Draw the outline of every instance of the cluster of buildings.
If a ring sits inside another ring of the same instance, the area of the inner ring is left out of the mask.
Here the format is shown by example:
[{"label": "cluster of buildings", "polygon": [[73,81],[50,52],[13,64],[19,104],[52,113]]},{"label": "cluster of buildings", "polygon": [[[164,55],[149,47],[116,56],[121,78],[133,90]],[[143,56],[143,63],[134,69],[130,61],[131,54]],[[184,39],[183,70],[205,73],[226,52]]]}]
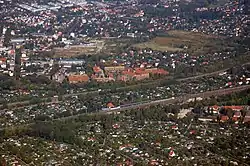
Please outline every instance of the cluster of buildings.
[{"label": "cluster of buildings", "polygon": [[[219,163],[230,163],[234,165],[238,165],[242,162],[249,162],[250,155],[249,150],[249,139],[247,135],[249,128],[235,124],[230,128],[225,125],[217,125],[213,123],[205,123],[192,120],[192,115],[188,115],[177,121],[171,119],[172,114],[163,111],[165,107],[148,108],[147,113],[154,111],[161,111],[164,120],[160,120],[157,116],[155,120],[150,114],[137,116],[138,110],[137,113],[124,113],[116,114],[114,118],[109,119],[109,121],[102,120],[88,120],[86,117],[79,118],[77,122],[83,124],[73,128],[70,128],[72,121],[67,122],[67,129],[72,129],[71,133],[80,140],[73,145],[66,143],[60,142],[28,136],[9,138],[0,143],[1,150],[0,155],[1,161],[7,165],[14,164],[32,163],[38,165],[42,164],[47,165],[66,165],[70,163],[74,165],[94,165],[95,163],[111,165],[131,165],[135,164],[158,165],[173,165],[177,163],[181,165],[189,164],[192,165],[215,165]],[[57,134],[67,135],[65,130],[61,131],[53,131]],[[237,158],[232,157],[228,158],[227,154],[232,155],[237,154]],[[244,144],[233,142],[234,139],[238,142],[244,141]],[[227,149],[227,153],[221,151]],[[15,155],[14,152],[22,155]],[[241,109],[236,106],[235,109]],[[84,119],[89,121],[85,123]]]},{"label": "cluster of buildings", "polygon": [[[168,72],[163,69],[153,68],[146,69],[144,68],[126,68],[123,66],[116,66],[104,67],[104,69],[99,68],[101,67],[95,66],[93,68],[94,73],[91,77],[92,79],[98,81],[96,82],[101,82],[116,81],[114,80],[121,81],[130,81],[134,80],[137,81],[146,79],[150,78],[150,74],[166,75],[170,74]],[[105,75],[104,73],[105,70]],[[104,76],[106,75],[107,77]]]},{"label": "cluster of buildings", "polygon": [[[250,122],[250,114],[249,107],[247,106],[219,106],[215,105],[208,108],[208,110],[213,112],[213,114],[218,115],[219,115],[218,120],[221,122],[226,122],[230,120],[230,118],[233,122],[238,123],[241,121],[244,123]],[[232,111],[232,117],[229,117],[228,113],[226,112],[229,111],[227,110]],[[243,112],[244,111],[246,112]]]},{"label": "cluster of buildings", "polygon": [[[26,10],[27,11],[35,13],[38,12],[51,10],[52,11],[57,11],[62,8],[71,7],[75,4],[75,5],[79,5],[82,3],[73,3],[62,1],[56,1],[55,3],[53,2],[49,2],[49,3],[45,5],[46,4],[42,4],[44,5],[35,3],[27,4],[29,3],[25,4],[19,4],[18,7],[19,10],[24,11]],[[85,3],[87,2],[83,1],[81,2]]]},{"label": "cluster of buildings", "polygon": [[[62,102],[41,106],[42,105],[34,106],[27,106],[18,111],[16,110],[4,111],[0,112],[0,116],[2,117],[2,127],[26,123],[33,122],[37,117],[44,116],[48,117],[49,119],[53,119],[63,117],[67,115],[72,115],[89,112],[93,112],[103,110],[109,110],[122,108],[145,102],[154,101],[173,98],[177,98],[183,96],[182,102],[192,102],[194,100],[184,96],[187,94],[192,94],[201,93],[209,91],[221,89],[221,93],[224,94],[223,89],[232,88],[249,85],[249,82],[242,80],[249,77],[247,75],[248,71],[242,71],[238,70],[236,74],[229,74],[229,71],[221,74],[186,80],[181,80],[172,84],[158,84],[153,88],[149,88],[145,87],[114,92],[109,91],[106,89],[101,90],[92,95],[88,93],[84,94],[87,89],[83,88],[70,89],[67,93],[80,94],[66,98]],[[0,103],[21,101],[21,99],[28,100],[41,97],[48,96],[50,92],[46,90],[40,91],[29,90],[23,91],[13,91],[8,93],[4,92],[0,93],[1,102]],[[92,79],[85,74],[79,75],[72,75],[68,75],[68,79],[74,83],[79,83],[80,81]],[[240,116],[239,113],[244,107],[232,107],[233,111],[237,108],[235,116]],[[210,107],[214,109],[214,115],[219,115],[220,107]],[[104,70],[96,66],[94,68],[95,72]],[[201,98],[195,100],[203,100],[206,97],[201,96]],[[222,120],[227,118],[223,114]],[[245,121],[249,121],[247,115]],[[229,81],[231,83],[228,87]],[[64,75],[62,79],[65,79]],[[107,78],[103,79],[107,81]]]},{"label": "cluster of buildings", "polygon": [[[146,5],[137,1],[122,2],[117,4],[102,2],[88,2],[80,0],[74,1],[60,1],[47,3],[33,3],[29,2],[15,6],[18,9],[15,14],[11,12],[5,14],[3,21],[7,23],[0,27],[0,71],[11,76],[15,75],[15,65],[14,60],[17,55],[16,44],[22,45],[21,53],[17,54],[21,57],[20,72],[20,76],[25,76],[34,74],[41,75],[50,75],[51,67],[57,63],[68,70],[61,69],[54,75],[50,77],[57,81],[62,82],[66,76],[71,83],[86,82],[90,80],[95,80],[99,82],[141,80],[149,78],[151,74],[157,74],[168,75],[167,71],[171,72],[180,66],[186,66],[190,67],[206,65],[230,58],[234,56],[235,52],[231,51],[225,52],[220,52],[204,55],[190,55],[184,52],[178,53],[171,53],[155,51],[148,49],[141,50],[131,49],[103,59],[103,61],[108,61],[115,68],[109,67],[101,67],[101,70],[90,74],[86,74],[86,64],[88,61],[81,59],[59,60],[54,58],[42,60],[31,58],[30,55],[37,55],[41,52],[47,53],[58,47],[66,51],[70,48],[75,46],[92,47],[99,47],[94,43],[87,43],[80,40],[86,37],[125,38],[129,37],[136,38],[152,36],[153,33],[165,33],[169,30],[176,29],[201,32],[208,34],[222,35],[229,37],[247,37],[244,31],[248,23],[248,17],[243,10],[245,6],[237,1],[231,1],[221,6],[213,8],[197,8],[193,9],[196,14],[202,17],[208,13],[212,13],[217,17],[212,19],[208,17],[201,19],[191,21],[181,16],[186,15],[193,15],[186,11],[181,10],[183,4],[179,1],[166,1],[162,2],[157,5],[153,4]],[[150,10],[145,10],[146,6],[156,10],[162,7],[167,11],[171,11],[168,16],[164,17],[156,15],[151,15]],[[72,72],[71,67],[77,64],[77,72]],[[7,6],[12,3],[2,2]],[[103,66],[110,66],[104,62]],[[64,15],[60,14],[63,9]],[[9,41],[6,45],[7,37]]]},{"label": "cluster of buildings", "polygon": [[93,70],[93,74],[89,75],[84,72],[67,72],[67,68],[62,68],[60,69],[52,75],[52,80],[54,80],[61,83],[65,80],[67,80],[70,84],[83,83],[87,83],[91,81],[94,81],[102,83],[116,81],[120,81],[124,82],[131,81],[138,81],[146,79],[149,79],[151,75],[160,75],[165,76],[169,74],[166,70],[157,68],[147,68],[149,69],[143,68],[127,68],[124,66],[112,66],[100,68],[102,67],[96,65],[91,69]]},{"label": "cluster of buildings", "polygon": [[[31,163],[35,165],[66,165],[73,162],[75,165],[76,163],[68,159],[72,157],[75,159],[78,157],[80,157],[84,154],[86,154],[80,149],[75,149],[67,144],[61,143],[56,143],[52,141],[46,141],[43,139],[31,137],[24,137],[22,138],[14,139],[12,138],[6,139],[4,143],[0,145],[2,151],[0,153],[1,164],[4,165],[24,165],[28,163]],[[29,156],[25,155],[23,155],[19,156],[14,154],[5,153],[3,152],[7,152],[8,147],[10,147],[13,149],[17,149],[19,154],[29,153]],[[32,153],[31,151],[27,150],[32,150]],[[24,151],[22,150],[27,149]]]},{"label": "cluster of buildings", "polygon": [[7,50],[1,50],[0,65],[0,72],[4,74],[6,74],[12,77],[20,75],[20,72],[23,72],[22,68],[21,70],[21,65],[32,65],[30,64],[26,64],[27,61],[28,63],[29,58],[26,53],[27,52],[22,51],[21,45],[14,45],[13,48],[10,49],[6,51]]},{"label": "cluster of buildings", "polygon": [[[55,58],[53,51],[60,49],[64,52],[75,47],[88,48],[95,48],[99,54],[104,46],[99,46],[97,42],[87,42],[90,38],[101,39],[121,38],[135,40],[149,39],[157,34],[165,34],[170,30],[183,30],[223,36],[231,38],[245,38],[249,37],[247,30],[250,18],[245,11],[246,5],[236,0],[230,0],[225,4],[214,7],[199,7],[188,10],[182,10],[187,5],[192,5],[193,1],[185,1],[172,0],[144,4],[141,0],[123,1],[118,3],[77,0],[49,2],[25,2],[17,4],[13,1],[2,0],[0,4],[0,73],[16,79],[27,78],[26,83],[30,76],[35,81],[40,76],[61,83],[67,81],[71,84],[87,83],[92,81],[101,83],[141,81],[155,77],[159,78],[174,73],[190,73],[191,69],[202,73],[205,67],[235,57],[237,51],[228,49],[227,51],[206,53],[206,55],[192,55],[184,51],[173,53],[153,50],[148,48],[142,49],[129,47],[117,53],[94,60],[87,56],[83,58]],[[97,165],[131,165],[139,163],[146,165],[184,165],[188,163],[192,165],[211,165],[226,162],[236,165],[241,161],[249,164],[249,137],[237,136],[238,132],[249,133],[249,128],[236,124],[240,122],[250,123],[250,109],[242,106],[211,106],[205,109],[205,116],[199,117],[195,124],[190,110],[184,111],[185,115],[177,121],[172,113],[165,112],[169,108],[159,107],[142,110],[149,112],[140,114],[138,109],[133,115],[129,112],[117,114],[115,120],[100,118],[97,122],[93,119],[74,128],[72,133],[68,134],[71,125],[67,125],[67,132],[56,131],[60,137],[73,136],[77,137],[81,146],[73,146],[69,144],[32,137],[18,137],[0,140],[0,165]],[[239,68],[210,76],[204,76],[191,79],[177,79],[175,84],[158,84],[151,88],[137,88],[121,91],[112,92],[106,89],[96,91],[92,96],[89,92],[85,94],[86,88],[65,89],[63,102],[58,100],[59,96],[55,96],[55,102],[44,104],[25,106],[18,109],[5,109],[0,112],[0,129],[32,123],[36,121],[58,119],[91,112],[97,112],[104,108],[110,110],[139,103],[167,99],[182,96],[189,101],[184,94],[194,94],[209,91],[246,85],[250,83],[250,67],[246,65]],[[50,91],[45,88],[46,83],[35,90],[28,85],[23,89],[4,91],[0,92],[1,103],[44,98],[58,92],[54,90]],[[243,138],[244,142],[232,147],[226,146],[225,152],[229,153],[233,156],[237,154],[237,160],[220,152],[221,148],[219,144],[229,140],[235,140],[234,135],[239,141]],[[233,128],[224,128],[215,124],[201,122],[213,120],[216,114],[219,122],[235,121]],[[48,134],[52,137],[56,133],[52,132]],[[248,149],[242,151],[241,145]],[[73,96],[69,93],[82,94]],[[49,54],[43,57],[40,53]]]},{"label": "cluster of buildings", "polygon": [[[16,13],[9,12],[5,14],[4,21],[17,25],[14,28],[7,26],[3,28],[11,28],[13,36],[20,37],[26,41],[32,37],[32,42],[36,47],[32,49],[43,50],[49,50],[51,46],[59,45],[61,43],[70,43],[70,41],[83,37],[112,37],[116,38],[127,37],[134,37],[132,38],[152,36],[152,33],[163,33],[173,29],[180,29],[190,31],[196,31],[208,34],[221,35],[231,37],[247,37],[246,29],[249,21],[249,17],[244,11],[245,6],[239,2],[232,0],[222,6],[207,8],[194,8],[192,14],[188,11],[182,10],[184,4],[180,1],[166,1],[162,2],[157,5],[146,5],[137,1],[128,1],[116,4],[101,2],[88,2],[81,0],[77,1],[61,1],[46,3],[28,3],[15,5]],[[163,17],[150,12],[153,10],[160,10],[165,10],[168,15]],[[66,15],[62,16],[59,14],[63,11]],[[186,18],[185,15],[190,15],[190,19]]]}]

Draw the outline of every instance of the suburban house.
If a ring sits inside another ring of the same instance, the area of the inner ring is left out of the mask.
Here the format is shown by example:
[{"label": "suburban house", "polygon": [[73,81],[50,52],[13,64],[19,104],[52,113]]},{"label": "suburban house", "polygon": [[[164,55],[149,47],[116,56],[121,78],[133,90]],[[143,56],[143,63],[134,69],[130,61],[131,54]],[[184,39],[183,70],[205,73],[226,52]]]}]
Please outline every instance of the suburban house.
[{"label": "suburban house", "polygon": [[219,106],[215,105],[211,107],[214,114],[219,114],[220,109],[222,108],[227,109],[231,109],[236,112],[239,111],[241,111],[243,108],[243,106]]},{"label": "suburban house", "polygon": [[107,108],[114,108],[115,107],[112,102],[110,102],[107,104]]}]

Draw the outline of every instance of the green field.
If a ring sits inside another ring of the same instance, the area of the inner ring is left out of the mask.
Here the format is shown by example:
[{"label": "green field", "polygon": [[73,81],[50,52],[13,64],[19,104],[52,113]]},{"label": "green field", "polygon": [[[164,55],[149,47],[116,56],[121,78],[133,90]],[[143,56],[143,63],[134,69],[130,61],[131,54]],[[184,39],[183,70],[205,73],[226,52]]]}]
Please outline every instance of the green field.
[{"label": "green field", "polygon": [[219,36],[209,35],[204,34],[195,32],[180,31],[174,30],[176,31],[169,31],[167,35],[163,37],[156,37],[149,41],[148,42],[140,43],[133,45],[133,47],[144,49],[142,48],[150,48],[154,50],[163,51],[175,52],[180,51],[185,51],[185,50],[190,53],[197,54],[203,54],[220,51],[224,49],[230,49],[233,47],[230,47],[231,43],[230,41],[226,41],[225,38]]}]

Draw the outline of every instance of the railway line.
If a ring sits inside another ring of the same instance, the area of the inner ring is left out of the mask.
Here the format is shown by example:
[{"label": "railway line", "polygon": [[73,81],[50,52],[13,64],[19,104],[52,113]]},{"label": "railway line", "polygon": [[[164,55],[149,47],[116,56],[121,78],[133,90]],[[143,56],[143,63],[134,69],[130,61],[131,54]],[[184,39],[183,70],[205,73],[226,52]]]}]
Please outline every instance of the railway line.
[{"label": "railway line", "polygon": [[[177,79],[171,78],[173,77],[168,77],[167,80],[175,80],[179,82],[183,82],[189,80],[200,78],[202,77],[216,75],[223,72],[227,71],[230,68],[226,68],[215,72],[204,74],[199,75],[185,78]],[[137,85],[131,85],[129,86],[116,88],[115,90],[119,91],[120,90],[125,90],[135,88],[141,86],[150,86],[159,84],[162,81],[166,80],[166,78],[162,79],[160,79],[155,81],[144,83]],[[83,95],[98,95],[100,91],[98,90],[92,90],[94,91],[77,92],[79,93],[66,94],[62,95],[62,98],[66,98],[74,96]],[[31,105],[33,104],[30,104],[30,100],[26,100],[28,101],[21,101],[17,102],[7,103],[8,107],[13,107],[11,108],[20,107]],[[43,103],[51,103],[49,102],[45,102],[54,97],[46,97],[44,98],[40,98]],[[110,89],[103,89],[103,92],[109,92],[112,90]],[[246,65],[250,64],[249,62],[242,64],[243,66]],[[2,105],[0,105],[0,108],[4,106]],[[223,91],[221,92],[225,93],[228,91],[223,92]],[[219,94],[214,94],[217,95]]]},{"label": "railway line", "polygon": [[245,90],[250,89],[250,85],[244,85],[246,86],[241,86],[232,88],[209,91],[201,93],[193,94],[188,94],[186,95],[173,98],[161,99],[162,100],[148,101],[136,103],[133,103],[125,105],[120,105],[122,106],[118,107],[115,109],[107,111],[107,113],[122,111],[139,108],[143,108],[149,106],[161,104],[159,105],[166,105],[178,103],[184,103],[188,101],[190,99],[199,98],[197,97],[206,98],[213,96],[219,96],[226,95],[232,93],[239,92]]},{"label": "railway line", "polygon": [[[168,105],[178,103],[186,103],[187,101],[188,100],[193,98],[200,97],[205,98],[213,96],[220,96],[232,93],[239,92],[245,90],[250,89],[250,85],[244,85],[246,86],[241,86],[232,88],[215,90],[213,91],[209,91],[201,93],[193,94],[189,94],[182,96],[181,96],[174,98],[170,98],[158,100],[150,101],[145,101],[141,102],[122,105],[111,110],[111,109],[106,111],[100,110],[96,112],[93,112],[80,114],[54,119],[51,121],[60,121],[78,118],[80,116],[88,114],[92,115],[97,114],[107,114],[118,113],[118,112],[130,110],[135,109],[142,109],[150,106],[157,105]],[[24,124],[28,126],[33,124],[35,123],[31,123],[27,124]],[[5,129],[9,127],[4,127],[6,128],[0,128],[0,131]]]}]

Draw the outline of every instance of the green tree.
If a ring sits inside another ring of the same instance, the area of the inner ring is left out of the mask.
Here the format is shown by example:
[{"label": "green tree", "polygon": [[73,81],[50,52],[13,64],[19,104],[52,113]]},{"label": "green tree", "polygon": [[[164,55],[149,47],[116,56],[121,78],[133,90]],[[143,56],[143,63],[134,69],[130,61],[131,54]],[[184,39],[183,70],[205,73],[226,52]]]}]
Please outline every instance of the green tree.
[{"label": "green tree", "polygon": [[31,105],[41,103],[42,102],[40,98],[36,97],[35,97],[31,99],[30,102]]},{"label": "green tree", "polygon": [[226,109],[226,114],[229,118],[230,122],[231,121],[234,114],[234,111],[230,108],[228,109]]},{"label": "green tree", "polygon": [[6,32],[5,32],[3,45],[7,47],[9,45],[11,38],[11,28],[7,28]]}]

